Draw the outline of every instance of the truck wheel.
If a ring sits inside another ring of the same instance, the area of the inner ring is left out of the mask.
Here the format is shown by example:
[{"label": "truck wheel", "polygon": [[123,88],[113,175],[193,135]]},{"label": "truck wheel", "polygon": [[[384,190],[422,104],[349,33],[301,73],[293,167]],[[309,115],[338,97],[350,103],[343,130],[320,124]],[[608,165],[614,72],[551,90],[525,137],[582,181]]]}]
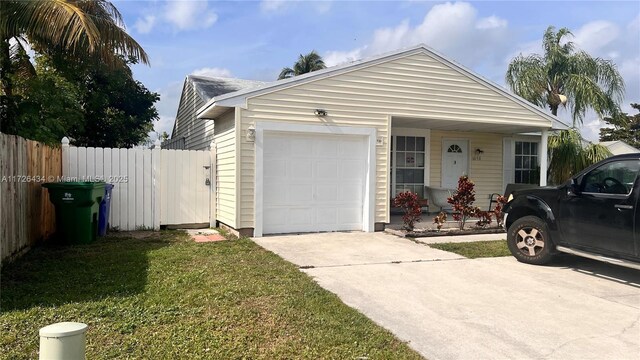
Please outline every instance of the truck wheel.
[{"label": "truck wheel", "polygon": [[525,216],[515,221],[509,228],[507,234],[507,241],[509,249],[512,254],[518,261],[526,263],[540,265],[548,263],[552,258],[553,248],[554,246],[550,239],[548,230],[544,221],[535,216]]}]

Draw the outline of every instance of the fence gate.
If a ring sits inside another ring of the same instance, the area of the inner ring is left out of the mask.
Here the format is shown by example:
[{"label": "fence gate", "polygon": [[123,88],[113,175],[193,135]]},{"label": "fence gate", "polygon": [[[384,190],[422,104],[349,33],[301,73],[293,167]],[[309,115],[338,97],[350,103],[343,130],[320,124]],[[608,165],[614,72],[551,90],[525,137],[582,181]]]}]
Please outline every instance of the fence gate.
[{"label": "fence gate", "polygon": [[210,205],[215,202],[215,185],[211,170],[215,168],[215,150],[207,151],[177,150],[159,149],[158,142],[155,149],[140,149],[77,147],[71,147],[65,137],[62,144],[63,172],[64,181],[95,181],[100,180],[114,184],[109,221],[111,227],[123,230],[159,229],[161,225],[180,227],[185,226],[208,227],[215,222],[215,208]]},{"label": "fence gate", "polygon": [[208,227],[210,222],[211,198],[211,189],[216,187],[212,183],[211,171],[212,170],[210,151],[175,150],[161,149],[160,172],[160,223],[164,225],[192,225]]}]

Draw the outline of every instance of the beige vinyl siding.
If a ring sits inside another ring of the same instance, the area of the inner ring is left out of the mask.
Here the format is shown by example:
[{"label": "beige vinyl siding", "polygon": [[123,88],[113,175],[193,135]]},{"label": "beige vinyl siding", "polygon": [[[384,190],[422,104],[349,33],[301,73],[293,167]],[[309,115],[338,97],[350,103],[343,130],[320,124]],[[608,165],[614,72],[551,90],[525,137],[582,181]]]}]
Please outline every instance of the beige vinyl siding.
[{"label": "beige vinyl siding", "polygon": [[[294,122],[298,124],[329,124],[345,126],[373,127],[377,129],[377,137],[384,139],[384,146],[377,146],[375,222],[388,222],[388,175],[389,117],[423,118],[427,125],[429,120],[459,120],[475,123],[503,121],[507,123],[519,123],[533,126],[548,127],[550,122],[529,109],[425,54],[415,54],[386,62],[260,95],[247,100],[247,109],[242,111],[240,134],[245,134],[248,127],[258,121]],[[241,153],[240,178],[241,189],[239,227],[254,227],[254,194],[255,144],[247,142],[244,136],[239,136]],[[495,179],[482,190],[481,197],[501,187],[501,136],[494,140],[487,137],[484,141],[489,152],[498,154],[497,169],[478,171],[482,178],[490,178],[489,171],[496,170]],[[317,108],[325,109],[329,114],[321,119],[312,113]]]},{"label": "beige vinyl siding", "polygon": [[236,228],[236,168],[237,170],[236,145],[235,116],[234,111],[229,111],[216,120],[215,132],[214,139],[216,143],[216,187],[217,191],[216,212],[217,220],[222,222],[229,226]]},{"label": "beige vinyl siding", "polygon": [[195,91],[192,83],[185,81],[181,98],[176,118],[176,125],[175,130],[172,135],[172,138],[185,137],[185,150],[207,150],[213,138],[214,132],[214,120],[196,119],[196,111],[206,103]]}]

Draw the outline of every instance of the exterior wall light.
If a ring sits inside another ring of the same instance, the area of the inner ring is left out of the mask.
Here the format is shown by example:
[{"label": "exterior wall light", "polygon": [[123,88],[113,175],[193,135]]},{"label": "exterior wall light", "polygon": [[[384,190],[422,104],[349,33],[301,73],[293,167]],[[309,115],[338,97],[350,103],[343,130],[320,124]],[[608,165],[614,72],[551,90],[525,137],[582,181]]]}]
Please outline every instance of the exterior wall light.
[{"label": "exterior wall light", "polygon": [[247,129],[246,138],[248,142],[255,142],[255,130],[256,132],[254,125],[252,125]]},{"label": "exterior wall light", "polygon": [[327,114],[326,110],[320,109],[316,109],[314,112],[315,115],[318,116],[326,116]]}]

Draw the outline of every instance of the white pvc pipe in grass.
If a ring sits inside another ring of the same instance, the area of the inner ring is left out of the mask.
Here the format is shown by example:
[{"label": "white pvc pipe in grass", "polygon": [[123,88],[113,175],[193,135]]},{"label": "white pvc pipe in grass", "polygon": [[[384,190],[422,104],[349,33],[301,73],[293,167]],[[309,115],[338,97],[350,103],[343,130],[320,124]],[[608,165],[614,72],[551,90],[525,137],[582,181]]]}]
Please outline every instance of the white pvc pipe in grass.
[{"label": "white pvc pipe in grass", "polygon": [[40,347],[39,360],[85,360],[85,355],[86,331],[88,327],[86,324],[74,322],[61,322],[41,328],[39,332],[40,340]]}]

